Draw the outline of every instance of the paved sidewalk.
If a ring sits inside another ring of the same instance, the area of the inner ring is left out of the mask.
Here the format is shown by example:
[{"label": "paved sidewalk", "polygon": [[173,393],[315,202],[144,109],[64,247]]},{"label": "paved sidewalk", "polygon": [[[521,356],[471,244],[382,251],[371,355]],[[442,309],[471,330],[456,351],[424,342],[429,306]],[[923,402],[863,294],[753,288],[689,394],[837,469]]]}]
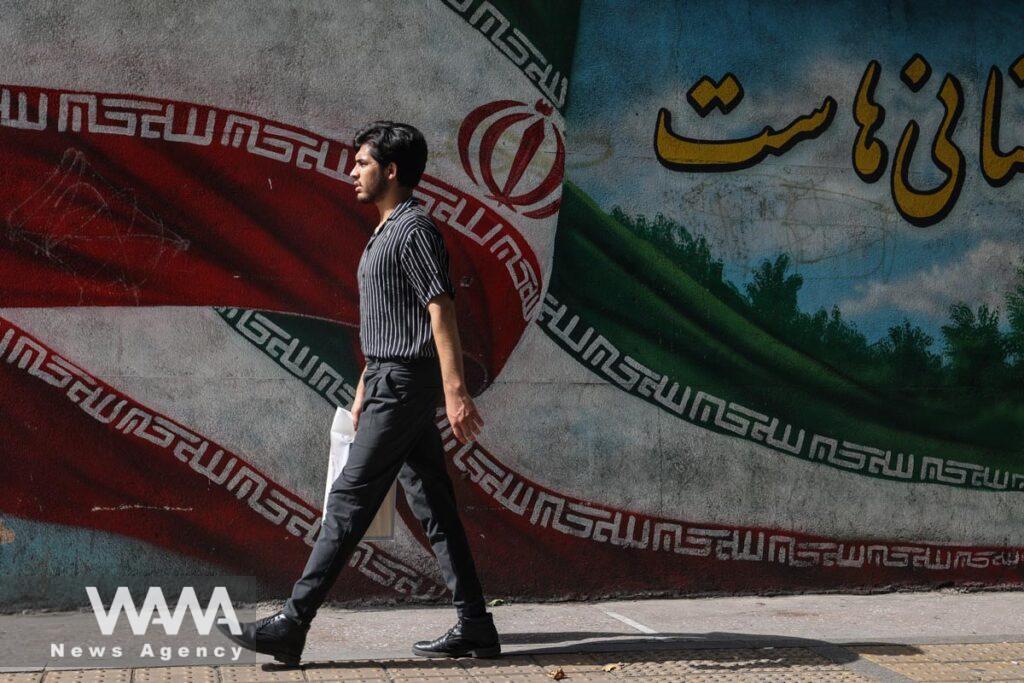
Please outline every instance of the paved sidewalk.
[{"label": "paved sidewalk", "polygon": [[[108,638],[100,635],[93,612],[0,616],[0,683],[244,683],[259,681],[537,681],[791,681],[1024,680],[1024,592],[937,592],[864,596],[843,595],[626,601],[595,603],[511,604],[493,609],[507,656],[493,660],[427,660],[409,658],[409,642],[441,633],[450,625],[453,612],[448,608],[325,609],[311,630],[302,669],[265,668],[269,658],[245,652],[236,655],[219,633],[204,638],[193,632],[168,637],[157,625],[144,637],[135,637],[124,627]],[[238,612],[241,619],[269,613],[277,606]],[[110,656],[113,646],[123,648],[119,656]],[[62,656],[55,656],[54,646],[63,645]]]}]

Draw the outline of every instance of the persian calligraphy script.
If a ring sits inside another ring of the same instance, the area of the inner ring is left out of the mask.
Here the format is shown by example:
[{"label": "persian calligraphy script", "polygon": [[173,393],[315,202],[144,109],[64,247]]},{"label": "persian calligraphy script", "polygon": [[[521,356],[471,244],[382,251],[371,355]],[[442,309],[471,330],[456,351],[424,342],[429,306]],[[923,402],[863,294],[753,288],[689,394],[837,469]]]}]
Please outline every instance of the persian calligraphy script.
[{"label": "persian calligraphy script", "polygon": [[[889,147],[877,136],[886,119],[886,110],[874,96],[883,71],[880,63],[873,59],[866,67],[853,99],[852,113],[857,132],[850,152],[853,169],[860,180],[869,184],[877,182],[890,168],[890,193],[898,214],[911,225],[923,228],[937,224],[951,213],[959,197],[968,170],[965,155],[954,139],[966,99],[960,80],[951,73],[944,74],[935,97],[943,108],[943,117],[931,141],[931,161],[944,177],[935,187],[921,188],[911,182],[910,169],[920,133],[920,124],[912,118],[906,124],[890,158]],[[830,127],[837,109],[836,99],[826,95],[820,106],[777,129],[769,124],[756,135],[733,140],[696,139],[677,132],[668,108],[659,109],[653,142],[658,162],[675,172],[732,172],[760,164],[768,155],[783,156],[799,143],[820,137]],[[1004,152],[1000,144],[1003,89],[1003,74],[1000,68],[992,65],[984,90],[979,143],[979,161],[983,178],[991,187],[1002,187],[1024,168],[1024,145]],[[703,75],[685,95],[690,106],[702,119],[715,110],[726,116],[743,100],[744,91],[735,74],[727,73],[717,82]],[[932,77],[932,67],[922,55],[914,54],[901,69],[900,80],[913,94],[922,90]],[[1024,54],[1007,69],[1016,87],[1024,89]]]}]

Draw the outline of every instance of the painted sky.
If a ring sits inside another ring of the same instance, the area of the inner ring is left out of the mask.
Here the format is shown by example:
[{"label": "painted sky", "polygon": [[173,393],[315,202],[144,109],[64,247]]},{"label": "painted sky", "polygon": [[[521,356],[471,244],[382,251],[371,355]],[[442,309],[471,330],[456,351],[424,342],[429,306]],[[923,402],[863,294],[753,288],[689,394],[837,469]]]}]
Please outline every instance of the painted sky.
[{"label": "painted sky", "polygon": [[[618,205],[630,213],[665,214],[711,242],[733,282],[741,283],[762,259],[784,251],[792,255],[805,282],[800,299],[804,311],[837,304],[873,340],[905,316],[935,334],[956,299],[999,306],[1017,263],[1024,257],[1024,176],[996,190],[981,177],[978,155],[981,100],[989,67],[1008,68],[1024,51],[1019,35],[1024,21],[1024,4],[1005,2],[978,8],[953,3],[919,2],[753,3],[660,2],[626,3],[600,1],[583,4],[567,118],[571,153],[566,174],[606,210]],[[966,156],[966,180],[956,205],[946,220],[927,228],[914,227],[898,216],[889,193],[890,171],[874,184],[863,183],[852,169],[851,151],[856,132],[851,106],[864,69],[873,58],[883,67],[875,98],[887,111],[878,136],[888,147],[890,166],[904,125],[913,118],[922,126],[910,172],[911,181],[923,190],[943,180],[928,153],[943,112],[935,96],[947,71],[963,85],[964,109],[953,138]],[[670,109],[676,132],[707,140],[746,138],[768,125],[779,128],[820,106],[827,95],[839,103],[835,120],[821,136],[748,169],[726,173],[681,173],[661,167],[654,155],[653,136],[658,108]],[[702,120],[685,101],[685,93],[703,75],[718,79],[731,71],[746,91],[743,101],[727,116],[715,110]],[[1004,151],[1024,142],[1024,92],[1005,79],[1001,143]],[[899,81],[900,68],[917,52],[932,65],[932,79],[916,94]]]}]

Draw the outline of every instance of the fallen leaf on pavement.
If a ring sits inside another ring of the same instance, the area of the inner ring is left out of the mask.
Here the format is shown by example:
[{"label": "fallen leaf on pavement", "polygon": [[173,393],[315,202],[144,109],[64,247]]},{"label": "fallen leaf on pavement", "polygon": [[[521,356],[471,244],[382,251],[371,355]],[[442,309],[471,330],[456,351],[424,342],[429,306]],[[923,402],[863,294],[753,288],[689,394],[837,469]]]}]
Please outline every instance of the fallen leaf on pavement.
[{"label": "fallen leaf on pavement", "polygon": [[603,669],[605,672],[609,672],[617,670],[621,668],[623,664],[617,663],[612,663],[604,666]]},{"label": "fallen leaf on pavement", "polygon": [[548,671],[547,674],[549,677],[555,680],[561,680],[566,678],[566,675],[561,667],[559,667],[552,671]]}]

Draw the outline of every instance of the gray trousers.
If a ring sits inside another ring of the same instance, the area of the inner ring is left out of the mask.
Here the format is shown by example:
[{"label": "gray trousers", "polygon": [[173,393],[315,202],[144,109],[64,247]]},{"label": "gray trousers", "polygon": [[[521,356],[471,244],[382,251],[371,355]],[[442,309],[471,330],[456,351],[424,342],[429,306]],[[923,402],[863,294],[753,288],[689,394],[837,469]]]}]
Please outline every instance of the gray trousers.
[{"label": "gray trousers", "polygon": [[435,408],[442,391],[438,359],[410,362],[368,361],[364,377],[364,397],[357,430],[347,463],[329,491],[324,522],[306,565],[284,608],[286,615],[309,624],[372,521],[397,475],[412,512],[422,524],[460,617],[477,617],[487,612],[466,535],[458,515],[452,483],[447,472],[441,438],[435,420]]}]

